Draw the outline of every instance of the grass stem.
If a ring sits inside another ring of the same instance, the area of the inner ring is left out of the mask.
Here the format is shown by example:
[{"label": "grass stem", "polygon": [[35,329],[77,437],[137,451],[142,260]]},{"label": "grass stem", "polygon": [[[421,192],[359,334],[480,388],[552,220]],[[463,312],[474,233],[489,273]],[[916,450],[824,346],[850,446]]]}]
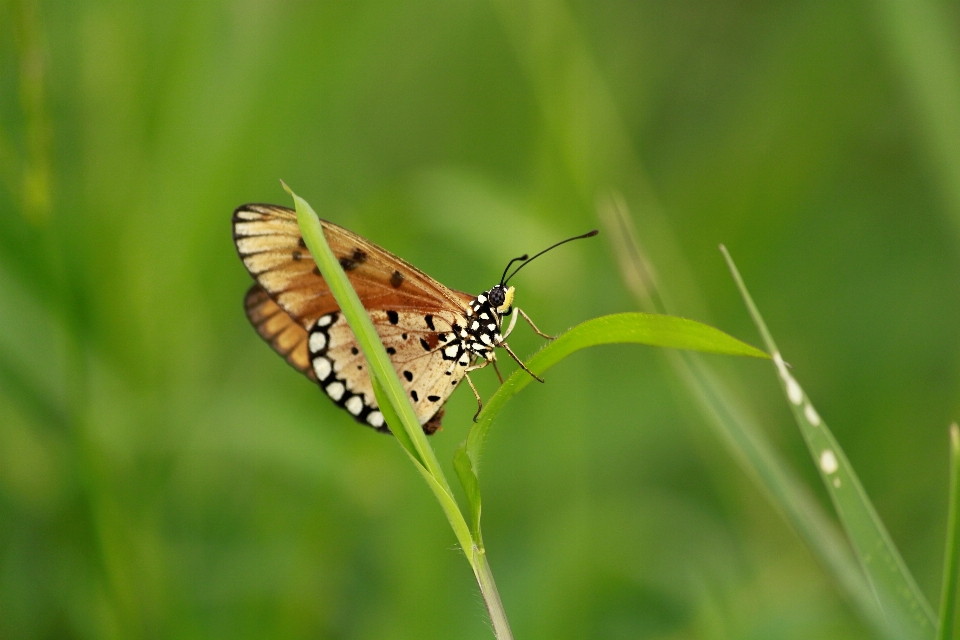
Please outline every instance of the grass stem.
[{"label": "grass stem", "polygon": [[951,640],[954,636],[956,616],[958,583],[960,579],[960,503],[960,442],[960,427],[955,423],[950,426],[950,478],[948,524],[944,565],[937,640]]}]

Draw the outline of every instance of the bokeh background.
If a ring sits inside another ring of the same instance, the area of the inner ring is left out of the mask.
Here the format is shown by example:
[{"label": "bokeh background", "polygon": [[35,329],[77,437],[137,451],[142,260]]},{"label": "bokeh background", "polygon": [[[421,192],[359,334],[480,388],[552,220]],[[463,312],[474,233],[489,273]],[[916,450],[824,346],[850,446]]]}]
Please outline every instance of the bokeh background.
[{"label": "bokeh background", "polygon": [[[290,203],[277,181],[282,177],[321,213],[408,259],[450,287],[477,293],[495,283],[507,259],[599,225],[597,199],[621,193],[673,312],[710,323],[754,344],[760,344],[716,247],[729,246],[796,375],[842,443],[925,594],[937,602],[946,511],[947,427],[960,411],[960,7],[940,0],[831,2],[506,0],[335,2],[247,0],[3,0],[0,4],[0,638],[491,638],[478,590],[437,503],[393,440],[356,425],[260,341],[243,316],[241,300],[250,280],[231,246],[229,214],[244,201]],[[870,630],[697,411],[693,396],[654,349],[614,345],[574,354],[506,407],[490,435],[483,466],[485,542],[517,638],[868,638]],[[556,332],[595,315],[636,309],[604,235],[559,250],[517,276],[518,301],[546,331]],[[767,363],[707,357],[827,509],[831,508]],[[444,428],[432,441],[445,464],[467,432],[475,401],[463,391],[450,401]],[[541,341],[522,326],[510,341],[521,355],[533,353]],[[497,388],[491,371],[475,377],[487,397]]]}]

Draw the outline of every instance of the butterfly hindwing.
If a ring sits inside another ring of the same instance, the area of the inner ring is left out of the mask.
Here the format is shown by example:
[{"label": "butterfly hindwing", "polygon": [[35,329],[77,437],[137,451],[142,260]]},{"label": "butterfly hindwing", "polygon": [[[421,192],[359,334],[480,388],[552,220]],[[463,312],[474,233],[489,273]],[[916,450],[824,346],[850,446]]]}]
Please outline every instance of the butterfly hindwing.
[{"label": "butterfly hindwing", "polygon": [[[470,360],[459,347],[449,348],[454,341],[451,325],[457,321],[448,314],[429,315],[429,327],[422,314],[376,310],[371,310],[371,317],[421,424],[427,425],[438,412],[462,379]],[[359,349],[352,331],[341,313],[333,312],[320,317],[309,332],[309,351],[314,376],[330,398],[360,421],[379,429],[383,429],[383,418],[378,409],[371,385],[366,361]],[[432,431],[439,426],[438,420]]]},{"label": "butterfly hindwing", "polygon": [[308,332],[279,306],[260,285],[255,284],[248,291],[245,297],[244,304],[247,316],[260,336],[292,366],[312,380],[316,381],[307,347]]}]

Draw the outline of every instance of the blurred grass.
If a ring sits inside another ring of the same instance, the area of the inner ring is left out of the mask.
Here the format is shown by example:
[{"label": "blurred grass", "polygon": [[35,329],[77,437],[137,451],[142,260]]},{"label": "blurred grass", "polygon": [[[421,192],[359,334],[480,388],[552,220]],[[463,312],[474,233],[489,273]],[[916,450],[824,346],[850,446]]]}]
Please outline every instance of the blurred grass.
[{"label": "blurred grass", "polygon": [[[950,80],[925,74],[920,98],[910,73],[952,73],[922,52],[957,50],[959,38],[954,6],[937,4],[936,34],[882,4],[581,2],[187,3],[5,0],[0,12],[0,637],[192,637],[489,638],[472,578],[456,552],[437,553],[449,540],[447,525],[395,446],[353,424],[271,353],[246,325],[240,302],[248,281],[230,243],[229,214],[242,201],[284,201],[276,178],[287,177],[332,218],[404,257],[450,286],[476,293],[492,284],[509,258],[593,225],[595,197],[610,187],[623,191],[673,310],[744,337],[753,331],[715,248],[722,241],[733,249],[782,346],[808,383],[927,599],[938,599],[947,500],[941,428],[960,414],[960,277],[948,156]],[[579,354],[505,409],[484,454],[484,538],[497,552],[497,580],[518,638],[865,638],[869,632],[830,587],[813,559],[720,448],[667,367],[640,351],[611,346]],[[633,308],[612,260],[599,243],[548,258],[517,276],[519,301],[545,331],[556,333],[589,317]],[[807,455],[769,377],[742,364],[716,362],[717,373],[770,424],[768,435],[801,470]],[[463,437],[474,399],[457,394],[449,404],[450,425],[432,442],[445,462]],[[28,207],[23,171],[37,165],[38,148],[48,155],[48,222]],[[897,53],[902,30],[921,34],[910,53]],[[526,357],[540,342],[520,332],[514,349]],[[485,398],[497,387],[493,375],[478,381]],[[15,16],[29,16],[31,36],[23,38]]]},{"label": "blurred grass", "polygon": [[[933,637],[936,617],[891,538],[844,451],[803,390],[791,373],[728,251],[722,244],[721,250],[745,303],[766,347],[770,351],[783,392],[840,520],[883,613],[892,637],[924,639]],[[839,583],[845,580],[836,576]]]}]

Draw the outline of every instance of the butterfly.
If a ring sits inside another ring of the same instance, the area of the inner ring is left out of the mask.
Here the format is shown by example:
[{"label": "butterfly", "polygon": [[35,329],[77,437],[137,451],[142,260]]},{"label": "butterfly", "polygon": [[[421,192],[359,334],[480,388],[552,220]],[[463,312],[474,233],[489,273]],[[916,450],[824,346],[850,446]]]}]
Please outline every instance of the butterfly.
[{"label": "butterfly", "polygon": [[[495,348],[503,348],[521,367],[540,381],[511,350],[506,341],[520,315],[539,335],[548,338],[521,309],[513,306],[515,288],[507,283],[528,262],[563,242],[596,235],[596,231],[562,241],[530,258],[526,255],[510,260],[498,284],[476,296],[448,288],[404,260],[341,226],[321,219],[324,235],[372,320],[425,432],[431,434],[440,428],[445,402],[465,378],[482,409],[482,401],[468,373],[496,362]],[[315,383],[337,404],[362,423],[382,432],[390,431],[374,397],[366,362],[354,335],[301,237],[294,209],[268,204],[245,204],[233,211],[233,237],[239,256],[255,282],[244,298],[245,313],[260,336],[293,367]],[[509,269],[518,260],[521,264],[508,276]],[[505,318],[512,318],[504,331]]]}]

